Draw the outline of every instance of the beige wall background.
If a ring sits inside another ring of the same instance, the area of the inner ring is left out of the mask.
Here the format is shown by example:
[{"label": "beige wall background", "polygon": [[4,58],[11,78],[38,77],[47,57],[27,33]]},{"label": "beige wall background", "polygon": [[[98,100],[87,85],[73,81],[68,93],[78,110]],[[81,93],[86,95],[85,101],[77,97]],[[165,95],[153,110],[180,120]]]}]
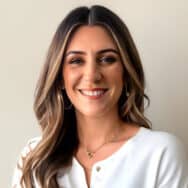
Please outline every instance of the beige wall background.
[{"label": "beige wall background", "polygon": [[19,0],[15,1],[9,0],[0,0],[0,121],[1,119],[0,144],[1,151],[0,160],[1,174],[0,187],[9,187],[14,167],[19,154],[28,139],[40,134],[40,130],[37,124],[32,108],[34,88],[50,42],[53,35],[58,25],[62,19],[70,10],[78,5],[86,5],[97,4],[106,5],[120,15],[128,26],[139,49],[146,75],[147,85],[147,91],[152,103],[146,113],[153,123],[153,129],[168,131],[178,136],[188,149],[188,139],[187,135],[188,129],[188,99],[188,89],[187,85],[188,81],[188,7],[188,1],[184,0],[123,0],[104,0],[100,1],[72,0],[67,1],[63,0]]}]

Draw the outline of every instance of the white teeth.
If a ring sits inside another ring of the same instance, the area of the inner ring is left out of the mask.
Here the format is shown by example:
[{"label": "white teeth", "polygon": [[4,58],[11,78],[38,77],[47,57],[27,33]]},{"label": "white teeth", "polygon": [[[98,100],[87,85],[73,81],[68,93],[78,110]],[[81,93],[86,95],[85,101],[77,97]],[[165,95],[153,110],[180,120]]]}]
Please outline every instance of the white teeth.
[{"label": "white teeth", "polygon": [[105,92],[103,91],[85,91],[81,90],[81,91],[84,95],[93,96],[99,96],[103,94]]}]

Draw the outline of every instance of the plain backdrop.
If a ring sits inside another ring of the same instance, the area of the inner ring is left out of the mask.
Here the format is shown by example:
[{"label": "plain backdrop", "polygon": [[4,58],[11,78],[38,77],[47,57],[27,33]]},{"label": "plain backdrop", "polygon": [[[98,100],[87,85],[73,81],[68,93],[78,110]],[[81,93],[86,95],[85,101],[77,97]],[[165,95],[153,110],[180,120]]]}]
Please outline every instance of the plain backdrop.
[{"label": "plain backdrop", "polygon": [[146,90],[151,100],[151,104],[146,113],[153,123],[153,129],[167,131],[179,137],[188,149],[188,139],[187,135],[188,129],[188,99],[188,86],[187,88],[188,79],[188,1],[184,0],[111,0],[94,1],[78,0],[19,0],[15,1],[9,0],[0,0],[0,121],[1,119],[0,144],[1,151],[0,160],[1,173],[0,187],[9,187],[14,167],[20,152],[29,138],[40,135],[40,130],[33,112],[33,99],[34,91],[41,67],[44,61],[47,50],[53,35],[58,25],[65,15],[73,8],[79,5],[87,5],[98,4],[105,5],[113,10],[124,20],[131,32],[140,53],[146,76],[146,80],[147,86]]}]

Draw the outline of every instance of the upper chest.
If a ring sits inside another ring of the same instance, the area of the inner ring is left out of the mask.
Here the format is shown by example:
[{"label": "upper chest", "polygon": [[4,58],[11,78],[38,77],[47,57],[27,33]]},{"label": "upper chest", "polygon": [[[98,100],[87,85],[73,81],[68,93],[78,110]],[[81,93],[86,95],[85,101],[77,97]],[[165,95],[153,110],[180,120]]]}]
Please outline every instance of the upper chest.
[{"label": "upper chest", "polygon": [[58,181],[60,188],[75,188],[73,187],[82,188],[107,188],[105,187],[112,188],[142,188],[154,188],[157,180],[156,174],[157,174],[159,160],[156,160],[155,153],[149,157],[146,157],[150,155],[137,155],[130,149],[132,148],[127,147],[127,152],[123,152],[118,154],[111,157],[106,160],[104,160],[97,162],[92,166],[91,171],[87,173],[91,177],[88,185],[86,174],[87,176],[86,172],[83,167],[76,158],[73,159],[73,163],[71,167],[67,169],[61,174],[59,176]]}]

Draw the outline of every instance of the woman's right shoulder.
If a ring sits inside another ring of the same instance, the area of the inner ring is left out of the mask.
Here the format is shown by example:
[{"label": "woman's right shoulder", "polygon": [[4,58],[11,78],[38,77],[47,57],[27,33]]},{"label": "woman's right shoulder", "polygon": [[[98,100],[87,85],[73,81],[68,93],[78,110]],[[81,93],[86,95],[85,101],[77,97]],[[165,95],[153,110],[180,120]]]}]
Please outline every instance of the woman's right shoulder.
[{"label": "woman's right shoulder", "polygon": [[42,138],[41,136],[39,136],[29,139],[24,147],[21,152],[21,157],[25,157],[38,145]]},{"label": "woman's right shoulder", "polygon": [[12,179],[12,188],[18,188],[22,187],[21,184],[20,179],[21,181],[22,174],[22,170],[24,158],[29,155],[29,154],[38,144],[42,138],[43,137],[39,136],[28,140],[26,144],[23,149],[22,148],[21,154],[20,154],[15,167]]}]

